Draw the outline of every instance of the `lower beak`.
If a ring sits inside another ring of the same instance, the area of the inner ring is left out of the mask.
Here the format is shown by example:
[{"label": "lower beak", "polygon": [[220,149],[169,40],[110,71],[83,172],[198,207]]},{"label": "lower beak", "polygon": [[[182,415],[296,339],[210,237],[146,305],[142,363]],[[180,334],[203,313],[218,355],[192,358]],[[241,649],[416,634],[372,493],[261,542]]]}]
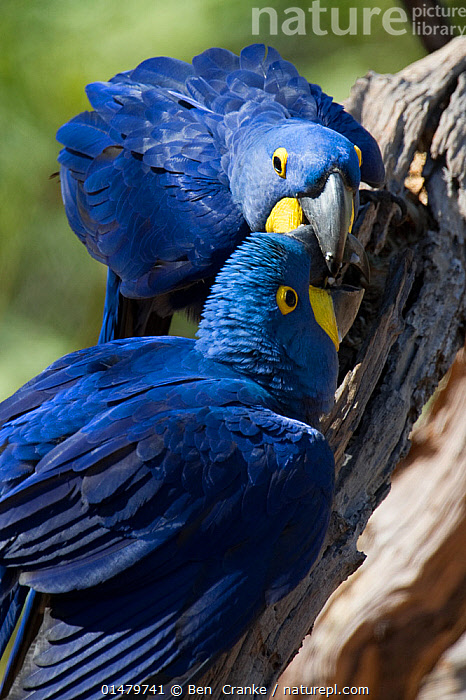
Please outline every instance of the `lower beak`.
[{"label": "lower beak", "polygon": [[[322,254],[318,240],[311,226],[302,226],[287,234],[299,240],[305,245],[310,257],[310,299],[316,320],[331,338],[338,351],[339,344],[346,335],[354,322],[364,295],[364,289],[355,287],[345,284],[338,286],[324,286],[328,275],[328,270]],[[366,278],[368,279],[369,272],[367,259],[362,244],[349,233],[345,251],[344,261],[350,262],[357,265],[364,273],[364,265],[367,264]],[[355,260],[356,255],[361,261]]]},{"label": "lower beak", "polygon": [[341,342],[348,332],[353,324],[359,310],[364,294],[364,289],[359,289],[343,285],[343,286],[332,288],[328,288],[332,300],[336,323],[338,331],[339,341]]},{"label": "lower beak", "polygon": [[316,197],[302,196],[299,200],[303,213],[308,222],[313,228],[330,273],[336,277],[344,258],[347,235],[351,230],[354,217],[353,194],[352,190],[346,187],[341,176],[337,171],[330,174],[322,192]]},{"label": "lower beak", "polygon": [[368,282],[370,282],[370,264],[364,247],[358,239],[350,233],[348,233],[344,251],[343,262],[354,265],[359,268]]},{"label": "lower beak", "polygon": [[348,288],[341,287],[333,289],[325,288],[325,289],[309,285],[309,297],[315,320],[327,334],[332,341],[337,351],[341,342],[351,327],[357,315],[364,293],[364,289]]}]

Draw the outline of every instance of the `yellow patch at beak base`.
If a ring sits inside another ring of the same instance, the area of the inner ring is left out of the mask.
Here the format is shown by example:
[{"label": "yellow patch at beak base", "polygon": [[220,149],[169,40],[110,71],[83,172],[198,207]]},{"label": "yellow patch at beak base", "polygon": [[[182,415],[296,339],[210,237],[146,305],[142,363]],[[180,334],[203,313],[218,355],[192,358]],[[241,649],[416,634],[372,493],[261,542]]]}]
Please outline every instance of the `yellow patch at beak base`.
[{"label": "yellow patch at beak base", "polygon": [[271,233],[287,233],[294,230],[304,222],[304,215],[300,204],[296,198],[283,198],[274,206],[266,222],[265,231]]},{"label": "yellow patch at beak base", "polygon": [[334,311],[333,302],[330,293],[324,289],[313,287],[312,284],[309,288],[309,297],[314,316],[316,321],[327,334],[334,344],[337,352],[339,348],[339,334]]},{"label": "yellow patch at beak base", "polygon": [[350,222],[349,227],[349,233],[351,233],[354,221],[355,210],[354,209],[354,199],[352,205],[352,210]]},{"label": "yellow patch at beak base", "polygon": [[362,163],[362,153],[360,149],[357,145],[354,145],[354,148],[357,154],[359,163],[359,167],[361,167]]}]

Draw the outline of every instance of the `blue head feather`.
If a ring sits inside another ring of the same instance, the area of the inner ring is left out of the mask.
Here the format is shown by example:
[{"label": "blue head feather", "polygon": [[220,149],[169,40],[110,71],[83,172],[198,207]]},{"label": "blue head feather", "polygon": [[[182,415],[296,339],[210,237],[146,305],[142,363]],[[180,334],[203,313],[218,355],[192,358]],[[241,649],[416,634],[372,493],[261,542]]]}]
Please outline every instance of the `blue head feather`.
[{"label": "blue head feather", "polygon": [[[231,162],[231,188],[233,199],[241,204],[244,215],[252,230],[265,230],[265,223],[275,204],[282,198],[303,195],[314,196],[319,194],[331,172],[338,171],[349,189],[357,192],[360,182],[360,171],[358,158],[353,143],[341,134],[320,124],[300,119],[286,120],[271,126],[259,118],[251,123],[236,146],[235,157]],[[273,166],[273,155],[277,148],[285,148],[288,153],[285,179],[279,176]]]},{"label": "blue head feather", "polygon": [[[311,260],[303,244],[291,237],[275,234],[254,233],[236,250],[218,275],[206,304],[198,332],[197,349],[208,359],[227,364],[239,373],[251,377],[271,394],[288,415],[314,422],[320,413],[329,410],[333,401],[337,377],[337,354],[332,340],[315,320],[309,298]],[[277,290],[282,285],[292,287],[298,296],[297,307],[291,312],[283,315],[278,306],[276,298]]]},{"label": "blue head feather", "polygon": [[[96,698],[105,684],[186,682],[234,645],[267,605],[276,603],[307,575],[322,546],[331,511],[334,479],[334,458],[322,435],[299,419],[326,409],[334,394],[337,364],[335,346],[314,318],[309,299],[309,282],[318,280],[318,254],[286,235],[255,233],[244,242],[221,271],[209,299],[197,341],[173,337],[121,339],[63,357],[0,405],[0,532],[0,646],[15,626],[28,587],[37,592],[28,596],[25,633],[10,666],[15,697]],[[295,289],[292,300],[276,295],[281,285]],[[49,609],[41,622],[35,611],[44,601]]]},{"label": "blue head feather", "polygon": [[[257,44],[245,48],[238,57],[225,49],[212,48],[194,58],[191,65],[167,57],[150,58],[131,71],[118,74],[108,82],[93,83],[86,89],[93,111],[80,114],[58,130],[57,138],[64,146],[60,154],[62,193],[69,224],[91,254],[111,269],[102,340],[124,335],[166,331],[166,316],[183,308],[197,316],[212,278],[249,231],[261,230],[278,200],[298,195],[317,201],[333,171],[339,172],[357,211],[357,191],[360,179],[371,185],[381,185],[385,174],[380,151],[372,136],[321,89],[308,81],[274,49]],[[328,220],[338,228],[344,207],[326,194],[316,220],[302,207],[308,221],[319,232]],[[157,317],[164,322],[122,325],[121,318],[150,317],[142,308],[128,314],[126,299],[145,299],[155,297],[151,318]],[[287,176],[281,179],[273,169],[272,155],[280,147],[288,150]],[[360,170],[354,146],[361,150]]]}]

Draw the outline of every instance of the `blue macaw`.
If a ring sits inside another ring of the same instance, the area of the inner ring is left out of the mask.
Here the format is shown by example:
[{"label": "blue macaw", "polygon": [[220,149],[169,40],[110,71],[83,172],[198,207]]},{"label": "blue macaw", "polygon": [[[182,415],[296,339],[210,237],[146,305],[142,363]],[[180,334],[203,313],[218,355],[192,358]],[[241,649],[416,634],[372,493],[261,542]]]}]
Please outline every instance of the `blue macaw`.
[{"label": "blue macaw", "polygon": [[320,286],[327,275],[325,260],[317,245],[311,253],[301,229],[295,235],[255,233],[244,241],[222,268],[208,298],[196,340],[173,337],[121,339],[70,354],[52,365],[0,405],[0,555],[2,624],[0,642],[5,643],[11,631],[11,601],[16,590],[36,590],[44,612],[41,625],[22,640],[24,660],[9,697],[63,700],[101,698],[101,686],[148,682],[159,686],[203,672],[216,657],[235,643],[266,606],[283,598],[308,572],[320,551],[330,517],[334,478],[333,454],[316,426],[319,415],[331,407],[336,386],[339,331],[330,290]]},{"label": "blue macaw", "polygon": [[101,341],[130,336],[167,333],[172,313],[182,308],[197,319],[215,275],[228,256],[250,231],[289,232],[305,222],[312,225],[329,267],[329,276],[337,274],[343,258],[364,257],[356,238],[348,236],[358,205],[359,180],[378,187],[384,180],[384,169],[378,146],[369,133],[316,85],[310,84],[274,49],[252,44],[238,56],[225,49],[211,48],[193,59],[192,65],[167,57],[152,58],[106,82],[93,83],[86,88],[93,111],[82,113],[60,128],[56,137],[65,146],[60,153],[62,193],[69,224],[93,257],[109,266]]}]

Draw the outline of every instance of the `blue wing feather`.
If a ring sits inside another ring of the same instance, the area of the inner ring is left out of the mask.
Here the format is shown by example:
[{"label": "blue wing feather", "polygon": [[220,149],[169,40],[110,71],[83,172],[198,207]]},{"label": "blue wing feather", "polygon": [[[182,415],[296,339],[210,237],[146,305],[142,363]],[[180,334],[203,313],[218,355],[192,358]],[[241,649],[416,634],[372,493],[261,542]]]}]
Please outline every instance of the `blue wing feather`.
[{"label": "blue wing feather", "polygon": [[[107,265],[121,280],[119,291],[124,297],[141,298],[164,297],[154,309],[164,315],[171,298],[167,294],[214,275],[223,262],[249,231],[241,207],[230,191],[231,160],[235,157],[238,136],[245,131],[253,118],[271,124],[297,117],[322,124],[342,134],[359,146],[363,154],[361,176],[370,184],[380,184],[383,179],[383,165],[375,141],[359,124],[317,86],[309,85],[292,64],[282,59],[274,49],[257,44],[244,48],[239,57],[224,49],[210,49],[193,59],[192,65],[173,59],[161,57],[146,60],[133,70],[117,75],[108,82],[97,82],[88,86],[87,93],[94,112],[84,112],[59,129],[57,137],[64,147],[60,154],[63,199],[70,225],[94,257]],[[192,290],[194,307],[197,303],[196,291]]]},{"label": "blue wing feather", "polygon": [[21,569],[21,585],[54,594],[39,636],[40,653],[34,660],[26,685],[39,698],[94,697],[103,683],[133,683],[154,676],[160,683],[187,673],[235,642],[247,623],[256,617],[267,602],[278,600],[296,585],[315,560],[327,526],[333,489],[333,456],[319,432],[301,423],[275,414],[270,397],[253,381],[238,378],[228,367],[215,369],[195,351],[191,340],[168,338],[118,341],[67,356],[50,367],[2,405],[1,462],[8,456],[8,472],[13,476],[0,501],[1,560],[13,570]]},{"label": "blue wing feather", "polygon": [[108,268],[105,300],[102,325],[98,340],[99,344],[105,343],[116,337],[119,314],[119,300],[120,280],[116,274]]},{"label": "blue wing feather", "polygon": [[27,589],[18,585],[17,576],[14,572],[2,566],[0,568],[0,658],[1,658],[10,639],[21,614],[22,609],[27,595]]}]

